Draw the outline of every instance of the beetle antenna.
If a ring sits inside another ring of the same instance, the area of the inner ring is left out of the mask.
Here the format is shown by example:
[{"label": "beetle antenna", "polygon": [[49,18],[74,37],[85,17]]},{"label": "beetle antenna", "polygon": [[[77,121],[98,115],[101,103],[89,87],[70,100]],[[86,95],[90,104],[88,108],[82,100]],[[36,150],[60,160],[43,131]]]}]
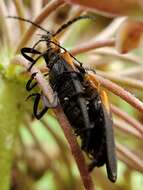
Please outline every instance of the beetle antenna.
[{"label": "beetle antenna", "polygon": [[95,17],[94,16],[86,15],[82,15],[84,16],[80,16],[73,19],[62,25],[53,35],[54,36],[55,36],[61,32],[63,30],[75,22],[82,19],[90,19],[95,20]]},{"label": "beetle antenna", "polygon": [[39,28],[47,33],[49,33],[49,31],[48,31],[44,28],[37,24],[27,19],[21,18],[23,17],[13,16],[7,16],[7,18],[17,19],[23,21],[30,23],[36,27]]}]

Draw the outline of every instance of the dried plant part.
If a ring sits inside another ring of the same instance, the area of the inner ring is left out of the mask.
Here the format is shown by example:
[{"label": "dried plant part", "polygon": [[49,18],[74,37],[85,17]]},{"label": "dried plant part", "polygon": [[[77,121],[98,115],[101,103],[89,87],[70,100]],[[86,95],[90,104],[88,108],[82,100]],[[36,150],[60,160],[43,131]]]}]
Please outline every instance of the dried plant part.
[{"label": "dried plant part", "polygon": [[143,1],[142,0],[138,0],[139,5],[143,8]]},{"label": "dried plant part", "polygon": [[120,27],[117,33],[116,44],[117,50],[121,53],[126,53],[134,49],[139,47],[141,45],[143,36],[143,22],[133,20],[129,19],[126,19],[120,26]]},{"label": "dried plant part", "polygon": [[65,0],[68,2],[73,4],[77,4],[85,7],[89,9],[89,8],[93,10],[93,9],[95,10],[101,14],[111,17],[119,16],[124,15],[137,15],[139,16],[143,14],[142,11],[142,6],[139,5],[142,4],[141,0],[124,0],[123,2],[120,0],[89,0],[91,1],[83,0]]}]

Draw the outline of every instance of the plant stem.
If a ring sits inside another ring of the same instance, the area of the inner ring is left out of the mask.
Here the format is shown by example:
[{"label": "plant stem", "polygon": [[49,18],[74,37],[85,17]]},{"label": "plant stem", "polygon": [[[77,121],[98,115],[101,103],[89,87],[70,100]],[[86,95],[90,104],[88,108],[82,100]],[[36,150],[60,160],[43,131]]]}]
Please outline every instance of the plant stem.
[{"label": "plant stem", "polygon": [[[25,16],[24,11],[25,13],[24,7],[22,3],[22,1],[17,0],[13,0],[13,2],[14,2],[17,13],[18,16],[24,18],[25,18]],[[21,32],[21,36],[22,36],[26,29],[26,27],[25,23],[20,21],[21,20],[17,20],[19,21],[20,30]]]},{"label": "plant stem", "polygon": [[57,120],[58,119],[62,128],[66,138],[70,146],[71,150],[72,153],[76,161],[80,174],[82,180],[85,188],[85,190],[93,190],[95,189],[87,168],[83,155],[79,146],[76,139],[75,135],[73,133],[72,128],[67,119],[61,108],[58,108],[54,110],[54,111],[57,116]]},{"label": "plant stem", "polygon": [[122,119],[126,122],[132,126],[143,136],[143,128],[141,123],[132,117],[128,115],[129,114],[125,112],[113,105],[111,105],[111,111]]},{"label": "plant stem", "polygon": [[87,42],[77,46],[78,47],[74,47],[70,52],[72,55],[76,55],[79,54],[95,49],[107,46],[110,47],[108,46],[113,46],[115,45],[115,41],[112,39],[108,40],[104,40],[96,41],[93,42],[93,40],[87,43]]},{"label": "plant stem", "polygon": [[131,152],[132,151],[128,149],[130,148],[127,148],[124,146],[118,143],[119,144],[116,144],[117,151],[121,153],[122,155],[126,157],[127,160],[132,162],[132,167],[135,168],[140,168],[140,169],[143,173],[143,162],[135,153]]},{"label": "plant stem", "polygon": [[113,93],[120,97],[124,100],[130,104],[135,108],[142,113],[143,113],[143,103],[133,95],[129,92],[124,89],[120,86],[114,83],[109,80],[102,77],[96,74],[93,74],[93,72],[89,72],[90,75],[95,78],[95,80],[96,84],[98,80],[102,85],[102,86],[106,88]]},{"label": "plant stem", "polygon": [[[75,136],[73,133],[72,128],[69,123],[64,114],[61,108],[56,108],[58,109],[54,109],[55,114],[57,117],[62,128],[66,138],[69,144],[74,157],[78,167],[85,189],[86,190],[93,190],[95,189],[87,168],[83,155],[80,148],[78,144]],[[53,101],[53,93],[51,88],[43,77],[41,72],[34,66],[33,66],[30,72],[33,73],[37,73],[35,77],[36,82],[37,81],[40,88],[49,101],[52,102],[51,99],[51,97]],[[27,62],[19,56],[16,57],[16,58],[11,61],[13,62],[22,65],[27,69],[29,67]]]},{"label": "plant stem", "polygon": [[142,81],[137,79],[132,79],[134,78],[119,75],[118,76],[116,72],[116,74],[104,72],[102,71],[97,71],[97,73],[106,78],[118,83],[123,85],[126,86],[136,89],[143,90],[143,83]]},{"label": "plant stem", "polygon": [[38,139],[33,130],[29,122],[27,120],[26,122],[26,126],[32,137],[37,147],[43,155],[45,159],[46,163],[48,169],[52,169],[50,170],[54,173],[56,181],[57,181],[57,183],[61,190],[64,189],[65,189],[65,185],[63,184],[65,184],[63,179],[59,173],[57,169],[53,163],[50,157],[47,152],[46,152]]},{"label": "plant stem", "polygon": [[[58,7],[64,3],[64,0],[54,0],[52,1],[45,6],[41,12],[35,19],[33,22],[40,25],[44,20],[45,19],[46,19],[48,15],[54,11]],[[18,53],[20,51],[21,47],[24,47],[28,42],[30,40],[36,29],[36,27],[32,25],[31,25],[24,35],[23,37],[16,48],[16,51],[14,52]]]},{"label": "plant stem", "polygon": [[4,80],[1,75],[0,78],[0,84],[1,88],[0,93],[0,189],[2,190],[6,190],[10,189],[10,185],[11,169],[13,161],[13,157],[14,149],[15,148],[14,144],[16,141],[16,137],[21,123],[22,123],[25,110],[24,103],[22,103],[25,95],[23,87],[12,81],[12,82],[8,81],[4,77]]},{"label": "plant stem", "polygon": [[134,128],[130,126],[128,126],[128,124],[122,121],[118,120],[115,120],[114,118],[114,126],[120,130],[122,132],[128,134],[126,135],[131,134],[134,138],[135,136],[138,140],[142,140],[143,138],[143,136]]}]

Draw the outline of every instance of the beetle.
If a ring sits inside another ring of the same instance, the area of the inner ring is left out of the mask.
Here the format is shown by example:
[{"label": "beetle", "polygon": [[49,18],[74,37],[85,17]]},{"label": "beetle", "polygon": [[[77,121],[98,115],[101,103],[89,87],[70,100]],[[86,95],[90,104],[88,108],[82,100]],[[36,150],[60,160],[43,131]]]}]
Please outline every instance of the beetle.
[{"label": "beetle", "polygon": [[[46,35],[42,35],[40,40],[32,48],[26,47],[22,48],[21,51],[22,54],[31,64],[28,70],[30,70],[37,62],[41,57],[45,59],[46,66],[49,70],[49,82],[52,88],[55,93],[55,102],[52,106],[46,98],[43,93],[35,93],[31,94],[28,98],[34,95],[35,99],[33,109],[34,116],[39,119],[47,112],[48,108],[55,107],[59,104],[62,108],[70,123],[76,135],[80,136],[81,142],[81,148],[88,156],[91,161],[89,165],[89,171],[92,171],[94,167],[98,167],[102,166],[106,163],[107,174],[110,181],[115,182],[117,177],[117,164],[115,150],[115,146],[113,130],[113,123],[110,111],[108,97],[105,91],[101,89],[100,84],[82,65],[79,61],[75,63],[76,58],[69,53],[66,49],[61,46],[55,36],[60,33],[64,29],[76,21],[83,18],[90,18],[87,16],[81,16],[72,20],[65,24],[58,30],[53,34],[46,30]],[[28,81],[26,85],[26,90],[31,91],[38,83],[32,83],[36,74],[35,72]],[[46,51],[42,52],[38,51],[36,47],[41,41],[45,41],[47,45]],[[39,103],[42,98],[43,108],[39,112]],[[38,27],[45,31],[45,29],[30,21],[27,21]],[[38,56],[35,59],[31,56],[27,55],[30,53]],[[28,20],[20,18],[22,20]]]}]

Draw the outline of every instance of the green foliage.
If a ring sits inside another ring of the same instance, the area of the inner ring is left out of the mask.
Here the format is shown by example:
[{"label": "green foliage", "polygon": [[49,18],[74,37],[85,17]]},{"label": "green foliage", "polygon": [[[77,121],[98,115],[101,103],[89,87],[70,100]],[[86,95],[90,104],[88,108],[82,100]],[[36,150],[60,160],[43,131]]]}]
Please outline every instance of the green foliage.
[{"label": "green foliage", "polygon": [[24,100],[24,96],[25,94],[23,89],[20,85],[13,81],[10,81],[1,77],[0,78],[0,128],[0,189],[3,190],[8,190],[9,188],[10,179],[11,175],[11,167],[13,160],[13,152],[14,150],[18,132],[21,121],[22,122],[25,110]]}]

